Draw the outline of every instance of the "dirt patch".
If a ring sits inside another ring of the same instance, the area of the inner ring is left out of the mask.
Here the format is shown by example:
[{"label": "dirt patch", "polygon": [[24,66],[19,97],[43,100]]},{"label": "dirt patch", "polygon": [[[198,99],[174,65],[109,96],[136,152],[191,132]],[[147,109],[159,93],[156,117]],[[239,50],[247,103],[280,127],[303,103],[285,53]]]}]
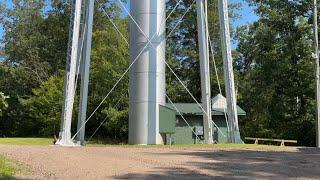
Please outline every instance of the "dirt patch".
[{"label": "dirt patch", "polygon": [[281,177],[292,178],[307,178],[316,179],[320,178],[320,149],[310,148],[288,149],[285,151],[267,151],[211,149],[209,148],[202,149],[174,148],[150,148],[106,147],[78,147],[74,148],[45,146],[29,146],[7,145],[0,145],[0,154],[4,155],[17,160],[28,167],[32,170],[32,179],[128,179],[189,179],[200,178],[204,179],[225,178],[277,178]]}]

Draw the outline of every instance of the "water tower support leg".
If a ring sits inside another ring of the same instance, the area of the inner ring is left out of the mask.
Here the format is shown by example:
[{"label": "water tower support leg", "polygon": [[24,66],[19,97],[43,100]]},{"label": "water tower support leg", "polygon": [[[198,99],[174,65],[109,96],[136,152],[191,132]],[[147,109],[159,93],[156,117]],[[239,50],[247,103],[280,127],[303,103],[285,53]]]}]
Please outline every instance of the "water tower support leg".
[{"label": "water tower support leg", "polygon": [[209,58],[209,53],[207,28],[208,28],[206,24],[205,5],[204,0],[198,0],[196,1],[197,5],[197,14],[198,36],[199,51],[200,63],[200,68],[201,82],[202,104],[203,108],[206,112],[206,114],[203,114],[204,137],[205,142],[208,144],[212,144],[213,142],[212,129],[212,125],[211,120],[212,122],[211,109],[211,94],[210,81]]},{"label": "water tower support leg", "polygon": [[91,59],[90,57],[91,53],[92,35],[93,20],[94,8],[94,0],[87,0],[85,6],[85,24],[86,24],[84,32],[85,34],[84,40],[84,44],[82,56],[81,73],[81,80],[80,99],[80,103],[78,119],[77,132],[79,131],[79,132],[77,136],[77,140],[79,141],[80,145],[84,145],[85,143],[84,139],[85,137],[85,125],[87,108],[88,96],[89,72],[90,74],[90,63]]}]

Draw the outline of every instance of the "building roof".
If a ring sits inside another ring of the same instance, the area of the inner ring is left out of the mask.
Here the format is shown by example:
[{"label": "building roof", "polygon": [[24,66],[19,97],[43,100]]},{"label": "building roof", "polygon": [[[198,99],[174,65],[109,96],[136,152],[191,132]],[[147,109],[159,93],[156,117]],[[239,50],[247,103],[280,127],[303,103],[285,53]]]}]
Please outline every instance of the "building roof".
[{"label": "building roof", "polygon": [[[174,103],[174,107],[172,104],[168,103],[165,105],[171,109],[176,110],[176,108],[183,114],[199,115],[203,115],[203,112],[199,105],[195,103]],[[212,115],[224,115],[224,109],[226,109],[226,98],[224,97],[220,94],[219,94],[213,98],[212,101]],[[246,113],[241,107],[237,106],[237,109],[238,115],[242,116],[246,115]]]},{"label": "building roof", "polygon": [[218,95],[213,98],[212,99],[212,103],[211,101],[212,105],[212,108],[215,108],[222,109],[227,107],[227,102],[225,97],[220,94],[218,94]]}]

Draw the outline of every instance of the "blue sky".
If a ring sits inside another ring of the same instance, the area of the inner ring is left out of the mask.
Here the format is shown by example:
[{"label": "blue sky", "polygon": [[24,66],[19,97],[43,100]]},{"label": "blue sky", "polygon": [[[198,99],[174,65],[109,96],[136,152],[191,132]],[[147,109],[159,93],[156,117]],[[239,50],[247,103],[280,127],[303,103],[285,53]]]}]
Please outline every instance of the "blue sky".
[{"label": "blue sky", "polygon": [[[240,26],[246,24],[246,23],[255,21],[259,18],[254,14],[252,7],[248,7],[250,6],[243,0],[229,0],[229,3],[234,3],[241,2],[243,4],[243,8],[240,12],[239,10],[239,15],[240,13],[242,17],[238,20],[234,22],[233,23],[234,26]],[[3,27],[0,23],[0,39],[2,38],[3,34]],[[0,0],[0,2],[2,1],[4,0]]]},{"label": "blue sky", "polygon": [[243,4],[243,6],[242,10],[237,13],[241,14],[241,18],[233,23],[234,26],[239,26],[244,25],[248,23],[253,22],[257,20],[258,20],[258,18],[255,14],[252,6],[251,8],[245,0],[229,0],[229,3],[239,3],[239,2]]},{"label": "blue sky", "polygon": [[0,23],[0,37],[2,37],[3,33],[3,27]]}]

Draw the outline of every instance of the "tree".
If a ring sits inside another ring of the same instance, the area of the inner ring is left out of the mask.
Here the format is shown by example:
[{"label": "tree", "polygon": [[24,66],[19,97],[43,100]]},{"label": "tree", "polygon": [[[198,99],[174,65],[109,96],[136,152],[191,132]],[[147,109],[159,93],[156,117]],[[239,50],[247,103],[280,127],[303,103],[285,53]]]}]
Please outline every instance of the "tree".
[{"label": "tree", "polygon": [[[8,103],[9,107],[1,118],[0,123],[0,136],[7,136],[53,135],[53,126],[57,132],[59,128],[57,124],[60,120],[61,104],[62,100],[60,96],[62,92],[62,87],[60,83],[61,74],[64,72],[67,49],[67,42],[69,27],[70,5],[64,1],[60,0],[42,1],[33,1],[15,0],[10,7],[1,2],[0,5],[0,22],[4,27],[5,33],[2,41],[4,47],[1,51],[1,55],[5,56],[5,61],[0,63],[0,73],[1,77],[0,84],[0,91],[10,96]],[[128,47],[113,30],[113,26],[104,15],[103,8],[114,21],[119,25],[122,32],[127,35],[128,29],[128,21],[122,17],[120,10],[113,1],[106,0],[101,4],[97,3],[95,7],[94,28],[90,90],[88,108],[88,114],[94,110],[127,66],[128,53]],[[129,79],[126,77],[123,82],[103,105],[88,124],[90,129],[94,129],[106,115],[101,112],[116,102],[123,89],[127,89],[126,83]],[[118,108],[121,111],[128,107],[123,99]],[[77,118],[77,110],[78,106],[75,101],[74,121]],[[56,99],[53,98],[55,93]]]},{"label": "tree", "polygon": [[60,124],[61,114],[61,110],[63,99],[63,94],[62,90],[63,86],[63,75],[59,76],[52,76],[38,88],[33,90],[33,94],[30,98],[26,99],[20,99],[21,104],[25,107],[25,111],[26,115],[24,121],[22,122],[23,128],[24,126],[23,130],[20,134],[26,136],[35,135],[48,136],[52,136],[58,132]]},{"label": "tree", "polygon": [[[168,20],[167,25],[167,32],[171,32],[190,5],[192,6],[189,13],[187,13],[183,20],[167,40],[167,51],[166,58],[168,62],[190,91],[200,103],[201,102],[200,79],[200,71],[198,51],[197,22],[196,3],[192,4],[193,0],[188,0],[182,2]],[[220,33],[218,9],[218,1],[210,0],[208,2],[208,14],[209,34],[212,41],[214,57],[217,65],[218,74],[222,89],[224,93],[224,83],[221,48]],[[194,101],[169,70],[167,68],[167,92],[174,102],[190,102],[194,103]],[[210,59],[211,77],[211,94],[214,95],[219,93],[218,84],[216,77],[212,59]],[[229,5],[230,11],[229,17],[233,20],[240,18],[236,11],[241,8],[241,3],[233,3]],[[177,2],[175,1],[168,1],[167,4],[168,14],[174,8]]]},{"label": "tree", "polygon": [[0,80],[0,91],[9,96],[10,98],[7,99],[8,107],[5,112],[0,118],[0,136],[18,136],[19,127],[23,129],[20,125],[24,120],[25,115],[23,106],[20,104],[19,99],[22,98],[26,98],[32,94],[32,87],[35,87],[37,81],[36,77],[25,68],[21,67],[14,67],[5,65],[2,63],[0,63],[0,76],[2,77]]},{"label": "tree", "polygon": [[257,22],[239,29],[237,35],[239,43],[237,50],[240,54],[237,59],[238,68],[241,74],[241,81],[239,89],[240,97],[239,102],[247,111],[247,118],[241,122],[243,134],[249,136],[292,139],[297,139],[301,145],[314,145],[314,137],[313,133],[314,129],[314,87],[312,51],[311,45],[312,41],[312,30],[310,22],[310,7],[311,3],[308,1],[289,1],[291,0],[277,1],[273,0],[267,1],[250,0],[251,5],[256,6],[256,13],[260,18]]},{"label": "tree", "polygon": [[[46,10],[49,5],[44,3],[44,1],[31,1],[15,0],[10,7],[1,2],[0,5],[0,22],[4,28],[4,36],[0,43],[4,43],[1,53],[5,58],[0,65],[0,72],[1,76],[0,85],[0,90],[11,97],[8,100],[9,107],[1,118],[0,124],[1,128],[0,132],[1,136],[13,136],[32,135],[23,132],[24,128],[23,126],[26,122],[26,117],[25,108],[21,103],[20,99],[27,99],[34,95],[32,90],[36,89],[54,74],[59,74],[63,68],[66,55],[66,44],[68,24],[68,11],[60,11],[53,5],[51,11]],[[67,9],[68,6],[63,6]]]},{"label": "tree", "polygon": [[128,131],[128,108],[123,109],[125,110],[120,110],[116,107],[111,107],[109,108],[104,110],[105,115],[110,119],[104,124],[104,128],[109,136],[109,137],[114,139],[115,140],[127,141]]},{"label": "tree", "polygon": [[[128,46],[121,37],[117,34],[112,25],[105,17],[103,23],[105,27],[100,30],[96,30],[93,34],[93,40],[92,59],[90,75],[89,94],[89,102],[88,110],[89,114],[94,111],[97,106],[112,88],[125,70],[127,69],[129,65],[128,61],[129,57],[128,52]],[[121,135],[122,131],[118,131],[119,134],[115,135],[113,130],[110,133],[110,127],[107,126],[111,124],[116,129],[121,129],[128,120],[128,74],[122,80],[103,103],[96,113],[87,124],[87,134],[89,137],[106,117],[105,125],[98,131],[97,136],[112,137],[116,136],[124,139],[128,138],[123,138],[127,131]],[[128,20],[121,18],[120,14],[112,16],[114,21],[118,26],[119,30],[126,36],[128,36]],[[121,118],[119,118],[119,113],[121,114]],[[115,127],[116,125],[120,126]]]},{"label": "tree", "polygon": [[2,116],[5,109],[6,110],[8,107],[7,99],[10,97],[4,95],[4,93],[0,92],[0,116]]}]

